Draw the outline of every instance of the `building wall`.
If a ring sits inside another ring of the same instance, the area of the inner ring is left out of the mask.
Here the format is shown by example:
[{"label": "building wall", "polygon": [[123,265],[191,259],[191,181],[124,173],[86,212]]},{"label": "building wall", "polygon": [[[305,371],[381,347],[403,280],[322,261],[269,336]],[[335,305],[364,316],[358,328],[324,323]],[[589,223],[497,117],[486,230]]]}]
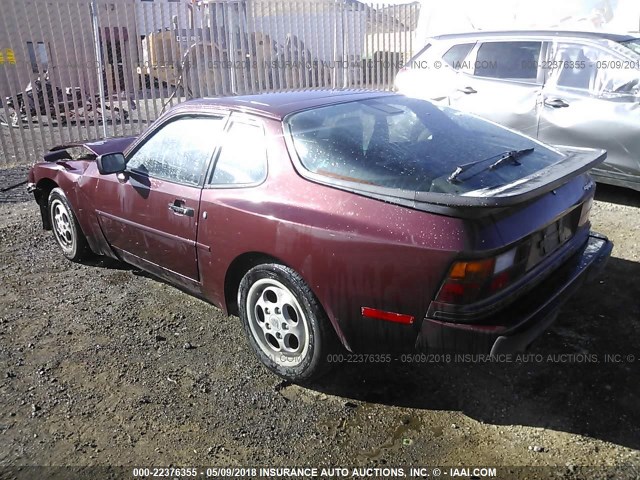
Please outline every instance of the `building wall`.
[{"label": "building wall", "polygon": [[[404,21],[411,12],[394,9],[380,10],[380,16],[367,4],[351,0],[307,0],[303,1],[259,0],[228,1],[224,0],[200,0],[194,3],[189,0],[97,0],[103,61],[100,67],[97,61],[89,0],[0,0],[0,98],[22,91],[26,85],[48,70],[53,84],[61,88],[81,87],[91,97],[98,92],[98,72],[103,69],[108,93],[132,92],[134,84],[140,81],[137,70],[145,71],[143,37],[151,33],[174,28],[189,29],[192,10],[195,29],[211,27],[213,32],[221,31],[221,18],[227,22],[226,41],[230,42],[232,37],[260,32],[278,44],[280,60],[290,61],[300,57],[290,54],[295,50],[304,51],[304,60],[320,60],[331,75],[322,74],[322,78],[331,78],[336,86],[347,86],[358,82],[363,58],[372,59],[379,50],[402,51],[409,48],[403,26],[399,31],[397,13]],[[182,56],[179,50],[188,48],[190,41],[188,31],[170,61],[175,62]],[[251,47],[243,46],[239,59],[252,54]],[[232,11],[244,10],[234,21]],[[216,18],[216,12],[225,11],[226,17]],[[286,75],[296,75],[296,71],[286,71]],[[283,71],[273,72],[282,77]]]},{"label": "building wall", "polygon": [[[20,0],[0,0],[0,97],[5,97],[23,88],[48,69],[52,83],[62,87],[81,87],[94,92],[97,88],[97,67],[90,7],[91,0],[58,0],[54,1]],[[117,63],[123,63],[119,68],[123,73],[126,83],[136,80],[134,74],[136,65],[141,59],[140,45],[136,40],[150,32],[170,27],[172,16],[178,16],[181,25],[187,25],[187,6],[185,2],[178,3],[172,0],[97,0],[100,26],[100,38],[106,65],[111,58],[112,67],[108,65],[106,77],[109,91],[115,91],[113,70],[118,70]],[[109,53],[120,50],[121,54]],[[31,53],[29,43],[33,45]]]}]

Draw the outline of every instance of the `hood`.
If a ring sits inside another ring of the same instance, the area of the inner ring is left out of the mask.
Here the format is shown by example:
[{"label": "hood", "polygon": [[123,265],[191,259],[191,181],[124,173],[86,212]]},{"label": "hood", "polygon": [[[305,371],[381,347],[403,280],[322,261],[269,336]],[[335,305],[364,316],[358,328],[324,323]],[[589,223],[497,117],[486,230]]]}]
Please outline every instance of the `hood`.
[{"label": "hood", "polygon": [[87,142],[71,142],[51,148],[49,152],[44,155],[45,161],[52,162],[65,159],[94,159],[98,156],[107,153],[122,152],[138,138],[134,136],[127,136]]},{"label": "hood", "polygon": [[83,143],[84,147],[88,149],[96,155],[101,155],[107,153],[123,152],[138,137],[132,136],[120,137],[103,140],[93,142]]}]

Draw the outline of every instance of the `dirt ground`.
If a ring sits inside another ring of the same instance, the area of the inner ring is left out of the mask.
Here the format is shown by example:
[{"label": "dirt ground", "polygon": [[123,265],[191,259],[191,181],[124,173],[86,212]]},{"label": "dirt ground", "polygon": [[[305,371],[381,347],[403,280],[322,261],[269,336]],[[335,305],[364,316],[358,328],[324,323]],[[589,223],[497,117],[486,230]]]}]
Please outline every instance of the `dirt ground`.
[{"label": "dirt ground", "polygon": [[[305,388],[285,383],[261,367],[245,342],[239,320],[123,264],[99,259],[88,266],[65,261],[49,232],[42,232],[35,203],[23,203],[24,196],[6,194],[0,208],[0,467],[31,465],[244,466],[497,466],[499,478],[594,478],[594,467],[607,467],[598,478],[640,478],[640,239],[640,193],[601,186],[592,215],[593,227],[615,241],[614,253],[600,279],[586,286],[566,304],[555,326],[533,345],[528,361],[487,364],[453,362],[364,366],[345,363],[318,384]],[[521,465],[538,467],[510,474],[506,473]]]}]

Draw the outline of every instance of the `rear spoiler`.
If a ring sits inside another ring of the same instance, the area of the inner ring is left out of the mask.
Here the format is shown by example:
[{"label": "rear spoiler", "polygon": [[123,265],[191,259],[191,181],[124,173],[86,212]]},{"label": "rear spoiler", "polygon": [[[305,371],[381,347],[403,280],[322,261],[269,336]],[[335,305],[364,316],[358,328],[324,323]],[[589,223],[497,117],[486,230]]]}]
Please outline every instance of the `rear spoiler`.
[{"label": "rear spoiler", "polygon": [[476,190],[457,195],[426,192],[416,192],[414,198],[417,203],[423,202],[454,207],[508,207],[523,203],[560,187],[576,176],[584,173],[603,162],[607,156],[607,151],[587,148],[556,146],[555,149],[564,155],[563,159],[547,167],[515,181],[499,187]]},{"label": "rear spoiler", "polygon": [[405,190],[383,187],[333,179],[329,181],[321,175],[305,173],[306,177],[313,181],[361,195],[423,211],[460,217],[484,215],[489,213],[493,210],[511,207],[524,203],[556,189],[603,162],[607,155],[606,150],[573,147],[555,146],[555,150],[562,155],[559,161],[547,167],[515,181],[496,188],[481,189],[460,194],[451,194]]}]

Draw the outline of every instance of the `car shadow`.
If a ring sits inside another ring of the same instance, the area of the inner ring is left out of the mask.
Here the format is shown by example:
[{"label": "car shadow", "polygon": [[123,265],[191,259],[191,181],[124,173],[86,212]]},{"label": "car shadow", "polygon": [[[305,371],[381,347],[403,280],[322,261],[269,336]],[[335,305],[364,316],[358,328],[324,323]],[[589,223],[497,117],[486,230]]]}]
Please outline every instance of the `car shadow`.
[{"label": "car shadow", "polygon": [[356,401],[412,408],[420,410],[457,410],[480,422],[497,425],[519,425],[545,428],[599,439],[634,449],[640,449],[640,437],[636,428],[640,423],[640,385],[636,380],[640,366],[640,284],[628,280],[640,277],[640,264],[622,259],[612,258],[599,279],[584,286],[564,307],[553,327],[519,359],[514,355],[510,361],[494,362],[477,362],[478,358],[462,359],[452,356],[439,362],[426,358],[424,362],[408,362],[400,356],[391,364],[345,364],[310,388]]},{"label": "car shadow", "polygon": [[631,189],[598,183],[596,190],[595,199],[599,201],[634,207],[640,207],[640,192]]},{"label": "car shadow", "polygon": [[[82,261],[82,265],[93,267],[104,268],[108,270],[127,271],[138,277],[147,278],[183,291],[180,287],[173,284],[138,267],[117,259],[101,255],[92,255],[92,256]],[[185,293],[190,294],[186,290]]]},{"label": "car shadow", "polygon": [[133,276],[144,278],[167,285],[193,297],[201,299],[206,302],[208,301],[196,292],[191,291],[183,286],[175,284],[165,279],[150,272],[148,272],[136,266],[117,259],[101,255],[92,255],[92,256],[82,261],[82,265],[93,267],[104,268],[108,270],[125,271],[131,272]]},{"label": "car shadow", "polygon": [[[364,404],[379,404],[428,411],[458,411],[484,424],[540,427],[594,438],[638,450],[640,443],[637,427],[640,423],[640,384],[636,381],[640,368],[640,283],[628,280],[640,278],[640,263],[612,257],[600,277],[585,285],[566,303],[553,327],[535,342],[526,354],[496,361],[467,356],[425,357],[396,355],[391,363],[351,363],[345,354],[345,362],[319,381],[305,386],[316,391],[337,396]],[[162,279],[123,262],[99,255],[84,263],[93,266],[117,270],[128,270],[133,274],[171,285]]]},{"label": "car shadow", "polygon": [[112,270],[126,271],[130,271],[135,274],[137,274],[138,270],[137,268],[133,266],[116,259],[101,255],[93,255],[88,258],[83,260],[82,264],[86,266],[97,267]]}]

